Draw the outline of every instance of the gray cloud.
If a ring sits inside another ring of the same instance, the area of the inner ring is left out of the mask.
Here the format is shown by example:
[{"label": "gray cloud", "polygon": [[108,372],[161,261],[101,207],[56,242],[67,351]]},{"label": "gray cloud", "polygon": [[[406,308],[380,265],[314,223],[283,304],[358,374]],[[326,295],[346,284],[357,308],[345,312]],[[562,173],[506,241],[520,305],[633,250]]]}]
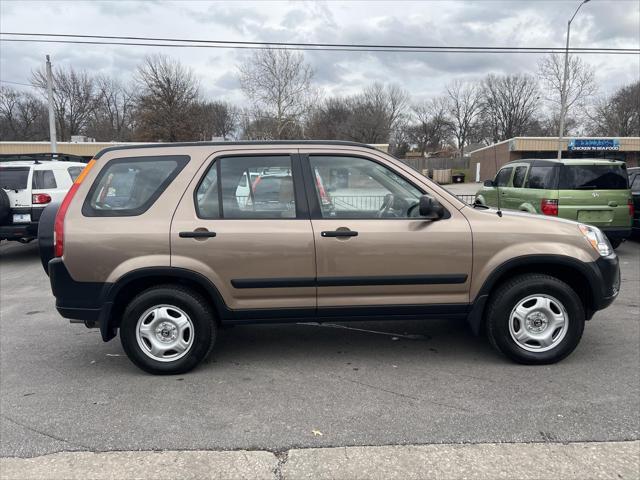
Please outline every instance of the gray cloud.
[{"label": "gray cloud", "polygon": [[[490,0],[478,1],[373,2],[298,2],[102,1],[16,2],[5,0],[0,2],[0,26],[3,31],[25,31],[234,40],[339,43],[455,45],[563,46],[567,18],[577,6],[577,0],[521,1]],[[316,84],[328,94],[350,94],[375,81],[399,84],[418,99],[439,94],[447,83],[455,79],[477,79],[489,73],[535,73],[538,55],[333,52],[316,51],[303,53],[314,69]],[[252,53],[245,50],[67,45],[1,42],[0,47],[0,77],[4,80],[28,82],[31,70],[42,66],[46,52],[51,54],[55,65],[69,65],[95,73],[111,74],[122,79],[131,78],[136,67],[147,54],[164,53],[174,57],[195,70],[205,95],[240,102],[245,100],[239,88],[237,65]],[[586,46],[639,48],[640,2],[624,1],[594,1],[585,6],[576,19],[572,33],[572,46]],[[639,56],[616,56],[588,55],[583,59],[592,64],[604,92],[638,79],[640,68]]]}]

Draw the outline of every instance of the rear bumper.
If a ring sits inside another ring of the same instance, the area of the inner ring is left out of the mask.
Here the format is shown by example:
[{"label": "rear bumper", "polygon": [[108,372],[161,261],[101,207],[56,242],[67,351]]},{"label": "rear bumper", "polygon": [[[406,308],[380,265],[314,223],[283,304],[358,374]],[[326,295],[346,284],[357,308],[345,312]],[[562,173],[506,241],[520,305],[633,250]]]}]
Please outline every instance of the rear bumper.
[{"label": "rear bumper", "polygon": [[631,236],[632,231],[632,227],[600,227],[600,229],[607,237],[612,238],[627,238]]},{"label": "rear bumper", "polygon": [[37,222],[30,222],[32,223],[20,224],[6,225],[0,226],[0,239],[17,240],[24,238],[32,238],[37,236],[38,224]]},{"label": "rear bumper", "polygon": [[108,335],[106,331],[106,320],[110,315],[112,303],[106,299],[112,284],[96,282],[80,282],[73,279],[69,273],[61,258],[55,258],[48,262],[48,271],[53,294],[56,298],[56,308],[60,315],[71,320],[72,323],[94,324],[100,327],[104,341],[114,337]]},{"label": "rear bumper", "polygon": [[27,223],[19,223],[15,224],[11,223],[0,226],[0,239],[17,240],[24,238],[32,238],[37,237],[39,220],[45,207],[32,208],[26,207],[10,208],[10,219],[12,214],[29,214],[31,217],[31,222]]}]

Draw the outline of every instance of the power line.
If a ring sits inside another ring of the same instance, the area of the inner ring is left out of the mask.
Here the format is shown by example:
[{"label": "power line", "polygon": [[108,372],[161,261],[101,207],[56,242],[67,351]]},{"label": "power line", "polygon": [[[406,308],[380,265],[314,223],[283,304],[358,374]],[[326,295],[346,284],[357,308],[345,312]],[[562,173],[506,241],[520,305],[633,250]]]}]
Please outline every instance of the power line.
[{"label": "power line", "polygon": [[[566,51],[559,47],[505,47],[483,46],[433,46],[397,45],[339,44],[308,43],[268,42],[259,42],[183,39],[139,37],[84,35],[43,34],[0,32],[0,35],[48,37],[61,37],[103,39],[108,40],[56,40],[36,38],[0,38],[0,41],[19,42],[106,45],[136,46],[180,48],[202,48],[262,50],[267,49],[281,50],[371,52],[416,53],[558,53]],[[569,51],[576,54],[640,54],[640,49],[612,48],[582,48],[573,47]],[[156,43],[158,42],[183,42],[181,43]],[[125,40],[139,40],[134,42]]]},{"label": "power line", "polygon": [[[564,47],[507,47],[485,46],[446,46],[424,45],[401,45],[379,44],[350,44],[316,43],[276,42],[244,41],[220,40],[188,39],[153,37],[120,36],[98,35],[73,34],[34,33],[14,32],[0,32],[1,35],[59,37],[83,38],[122,40],[137,40],[152,41],[198,43],[243,45],[272,46],[328,47],[331,48],[337,47],[352,48],[369,48],[373,49],[382,48],[405,49],[440,49],[491,50],[515,49],[524,51],[529,50],[551,50],[553,49],[564,50]],[[582,51],[587,50],[620,51],[636,51],[639,49],[608,48],[591,47],[571,47],[570,50]]]},{"label": "power line", "polygon": [[17,85],[25,86],[33,88],[42,88],[29,84],[12,81],[6,80],[1,80],[0,78],[0,83],[14,84]]}]

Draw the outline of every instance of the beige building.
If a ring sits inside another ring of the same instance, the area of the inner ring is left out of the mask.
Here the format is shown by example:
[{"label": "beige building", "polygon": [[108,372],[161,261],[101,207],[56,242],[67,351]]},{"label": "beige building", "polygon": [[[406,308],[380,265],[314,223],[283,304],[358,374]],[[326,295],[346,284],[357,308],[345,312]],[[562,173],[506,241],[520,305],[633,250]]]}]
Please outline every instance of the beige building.
[{"label": "beige building", "polygon": [[[474,175],[479,171],[479,181],[483,181],[494,177],[497,171],[501,166],[510,161],[528,158],[557,158],[558,139],[551,137],[516,137],[486,147],[480,148],[470,152],[470,167]],[[563,140],[563,158],[601,158],[621,160],[626,162],[628,167],[639,166],[640,156],[640,137],[568,137]]]}]

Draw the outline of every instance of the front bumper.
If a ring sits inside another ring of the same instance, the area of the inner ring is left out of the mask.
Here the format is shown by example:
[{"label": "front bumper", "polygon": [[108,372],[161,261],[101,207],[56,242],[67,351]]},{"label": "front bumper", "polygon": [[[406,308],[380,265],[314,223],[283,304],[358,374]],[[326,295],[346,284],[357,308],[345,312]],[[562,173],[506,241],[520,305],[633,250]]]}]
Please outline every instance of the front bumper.
[{"label": "front bumper", "polygon": [[601,257],[592,264],[599,278],[600,288],[603,293],[599,296],[594,296],[596,310],[601,310],[611,305],[619,293],[621,280],[618,257],[615,253],[605,257]]}]

